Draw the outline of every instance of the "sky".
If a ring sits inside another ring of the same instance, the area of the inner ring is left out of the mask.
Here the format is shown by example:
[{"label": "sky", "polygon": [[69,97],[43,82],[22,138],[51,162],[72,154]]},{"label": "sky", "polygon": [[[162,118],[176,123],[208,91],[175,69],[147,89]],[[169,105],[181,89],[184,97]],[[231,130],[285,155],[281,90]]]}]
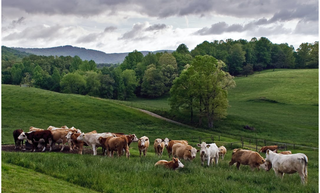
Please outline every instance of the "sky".
[{"label": "sky", "polygon": [[274,44],[287,43],[297,49],[301,43],[313,43],[319,40],[319,0],[89,0],[2,0],[1,5],[1,37],[2,45],[9,47],[38,48],[44,48],[69,45],[102,51],[108,53],[114,53],[131,52],[135,50],[142,51],[175,50],[180,44],[184,44],[191,50],[204,41],[224,40],[229,39],[237,40],[242,39],[249,41],[254,38],[266,37]]}]

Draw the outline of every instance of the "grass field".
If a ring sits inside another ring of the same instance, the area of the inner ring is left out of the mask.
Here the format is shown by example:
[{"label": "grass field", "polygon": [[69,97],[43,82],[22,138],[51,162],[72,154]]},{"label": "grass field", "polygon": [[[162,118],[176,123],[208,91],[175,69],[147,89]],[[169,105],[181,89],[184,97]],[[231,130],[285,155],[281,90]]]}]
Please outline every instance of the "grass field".
[{"label": "grass field", "polygon": [[[19,128],[26,130],[31,126],[46,128],[50,125],[59,126],[65,125],[78,128],[85,132],[93,130],[100,132],[115,132],[134,133],[139,137],[146,134],[152,142],[156,138],[187,139],[193,147],[198,141],[198,136],[210,138],[210,135],[234,133],[238,135],[256,136],[281,141],[293,141],[299,144],[304,144],[318,147],[318,106],[317,93],[302,95],[298,97],[304,98],[313,95],[310,100],[283,100],[287,97],[268,95],[271,91],[266,92],[262,95],[262,90],[251,95],[248,93],[260,88],[272,84],[276,87],[281,87],[281,83],[262,82],[255,89],[248,87],[263,75],[272,80],[271,75],[276,82],[281,82],[274,73],[280,73],[281,77],[291,73],[288,77],[295,76],[300,71],[289,70],[285,71],[265,72],[248,77],[236,78],[237,86],[234,90],[230,91],[229,98],[231,106],[228,118],[218,122],[213,131],[206,128],[196,128],[192,129],[177,125],[152,117],[134,109],[119,105],[118,101],[99,99],[87,96],[63,94],[32,88],[24,88],[8,85],[2,85],[2,123],[1,136],[2,144],[13,144],[12,131]],[[283,180],[276,178],[273,171],[252,171],[248,166],[242,166],[239,172],[234,166],[228,167],[231,156],[231,150],[229,146],[225,160],[220,160],[218,166],[208,167],[201,166],[199,155],[191,162],[182,161],[186,167],[178,171],[170,171],[163,168],[155,168],[153,164],[161,158],[154,156],[154,149],[150,147],[146,158],[139,158],[137,143],[133,143],[130,148],[131,156],[129,160],[124,157],[118,158],[109,158],[101,156],[101,148],[98,152],[99,156],[70,154],[51,152],[40,153],[20,152],[2,152],[2,192],[21,192],[22,188],[11,184],[18,184],[23,187],[24,192],[62,192],[87,192],[91,191],[106,192],[318,192],[318,151],[295,149],[292,153],[303,152],[309,157],[307,186],[302,186],[298,174],[285,175]],[[124,103],[139,107],[146,104],[151,109],[170,110],[166,102],[166,97],[159,100],[138,100]],[[301,70],[305,75],[299,78],[308,79],[304,87],[314,89],[318,88],[317,70]],[[230,137],[221,137],[220,141],[215,141],[219,145],[223,145],[236,139]],[[257,129],[254,134],[241,128],[245,124],[253,126]],[[247,92],[242,97],[239,93],[246,87]],[[166,151],[162,159],[168,159]],[[53,187],[50,185],[58,183],[62,185]],[[36,184],[31,186],[32,181]]]}]

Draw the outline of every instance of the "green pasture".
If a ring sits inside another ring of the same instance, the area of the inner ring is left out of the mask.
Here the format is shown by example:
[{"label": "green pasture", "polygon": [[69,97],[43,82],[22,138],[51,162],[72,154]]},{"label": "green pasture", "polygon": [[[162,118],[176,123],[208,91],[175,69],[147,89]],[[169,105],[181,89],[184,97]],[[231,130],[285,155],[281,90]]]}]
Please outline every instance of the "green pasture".
[{"label": "green pasture", "polygon": [[[229,167],[232,149],[240,146],[229,146],[230,142],[239,141],[241,136],[251,137],[318,147],[318,93],[312,91],[318,88],[318,70],[285,70],[262,72],[253,76],[236,78],[237,87],[229,92],[230,107],[228,111],[229,115],[225,120],[217,121],[214,129],[185,127],[152,117],[135,109],[126,107],[128,105],[162,113],[166,116],[171,117],[166,97],[156,100],[137,99],[133,101],[123,102],[102,99],[86,96],[58,93],[32,88],[25,88],[9,85],[2,85],[2,122],[1,135],[2,145],[13,144],[12,131],[19,128],[27,131],[30,126],[45,128],[51,125],[56,126],[66,125],[70,127],[74,126],[84,132],[95,130],[99,132],[115,132],[134,133],[139,137],[145,135],[149,137],[151,142],[147,157],[140,158],[136,142],[131,144],[130,151],[130,159],[102,157],[100,147],[97,156],[88,153],[83,155],[54,152],[2,152],[2,192],[51,192],[82,192],[225,192],[318,192],[318,151],[306,148],[289,149],[294,153],[303,152],[309,157],[308,170],[308,182],[306,186],[301,185],[299,174],[285,175],[283,181],[276,177],[273,171],[253,171],[247,166],[242,166],[239,171],[233,166]],[[162,158],[155,156],[152,146],[154,138],[187,139],[193,147],[197,145],[200,136],[204,141],[210,141],[213,136],[218,146],[223,145],[227,146],[228,152],[224,160],[219,160],[218,166],[205,167],[201,166],[199,155],[192,162],[184,161],[185,168],[177,171],[172,171],[159,167],[154,167],[154,163],[160,159],[169,160],[166,150]],[[296,77],[300,79],[306,79],[301,92],[288,91],[287,98],[282,96],[284,93],[276,95],[272,91],[279,92],[285,89],[284,83],[290,85],[289,77]],[[256,131],[250,131],[243,129],[243,125],[249,125],[255,127]],[[260,84],[254,87],[254,79],[261,79]],[[246,94],[241,95],[241,89],[245,90]],[[298,96],[294,100],[288,96]],[[56,183],[61,185],[53,187]],[[275,87],[283,87],[281,90]],[[31,186],[32,181],[36,184]],[[269,87],[271,83],[274,88]]]}]

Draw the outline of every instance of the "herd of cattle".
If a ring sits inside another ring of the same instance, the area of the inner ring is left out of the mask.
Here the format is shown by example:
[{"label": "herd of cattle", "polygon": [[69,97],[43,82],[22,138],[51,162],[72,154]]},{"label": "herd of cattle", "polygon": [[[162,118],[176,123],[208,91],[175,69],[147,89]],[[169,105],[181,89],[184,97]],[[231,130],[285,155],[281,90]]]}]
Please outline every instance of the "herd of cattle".
[{"label": "herd of cattle", "polygon": [[[103,155],[107,155],[113,157],[115,151],[120,158],[125,152],[126,158],[130,157],[129,147],[132,142],[138,142],[138,146],[140,157],[146,154],[150,144],[150,140],[146,135],[139,138],[134,134],[127,135],[123,133],[97,133],[95,130],[88,133],[83,133],[78,129],[65,126],[58,128],[51,126],[45,129],[30,127],[29,132],[25,132],[19,128],[13,132],[15,144],[15,149],[18,148],[25,150],[23,146],[23,140],[32,145],[31,151],[36,151],[36,149],[41,147],[44,152],[48,144],[51,152],[54,144],[62,145],[61,150],[62,152],[67,142],[71,151],[77,150],[80,155],[83,151],[83,146],[90,146],[93,150],[93,155],[97,155],[97,147],[102,147]],[[234,149],[232,153],[232,157],[229,163],[230,166],[236,163],[236,167],[239,169],[240,165],[249,165],[252,170],[261,168],[268,171],[272,168],[277,176],[283,177],[284,173],[292,174],[298,172],[304,185],[307,181],[307,167],[308,159],[306,155],[301,153],[293,154],[289,151],[285,151],[277,153],[278,146],[263,146],[259,152],[267,153],[265,159],[257,152],[249,150],[239,149]],[[208,166],[213,165],[213,161],[217,165],[220,156],[223,160],[227,150],[224,146],[219,147],[214,143],[208,144],[205,142],[196,145],[201,148],[198,150],[190,145],[187,140],[172,140],[167,138],[163,139],[157,138],[154,142],[154,146],[155,154],[161,157],[166,147],[169,157],[173,157],[171,161],[163,160],[159,160],[154,166],[161,165],[170,169],[174,169],[183,168],[184,166],[179,159],[188,160],[193,160],[196,156],[197,152],[200,152],[201,162],[202,166],[206,160]]]}]

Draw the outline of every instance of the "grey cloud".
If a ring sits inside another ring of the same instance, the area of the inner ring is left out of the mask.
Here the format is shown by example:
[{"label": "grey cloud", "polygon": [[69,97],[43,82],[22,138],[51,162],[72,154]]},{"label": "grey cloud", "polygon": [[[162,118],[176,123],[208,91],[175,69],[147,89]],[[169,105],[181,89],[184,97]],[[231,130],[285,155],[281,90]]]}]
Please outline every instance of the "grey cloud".
[{"label": "grey cloud", "polygon": [[200,35],[220,34],[222,34],[226,32],[241,32],[251,27],[249,26],[251,25],[243,26],[239,24],[228,25],[226,22],[218,22],[218,23],[211,25],[211,27],[210,28],[206,27],[195,32],[195,34]]},{"label": "grey cloud", "polygon": [[92,33],[90,34],[89,34],[85,36],[81,37],[77,39],[76,43],[87,43],[96,41],[99,37],[101,35],[98,33]]},{"label": "grey cloud", "polygon": [[146,31],[152,31],[165,29],[168,27],[164,24],[155,24],[151,26],[147,28],[146,27]]},{"label": "grey cloud", "polygon": [[104,30],[105,33],[112,32],[116,30],[117,28],[118,27],[110,26],[108,28],[107,26]]},{"label": "grey cloud", "polygon": [[145,23],[143,24],[137,23],[139,24],[136,24],[134,25],[132,30],[123,34],[124,35],[120,38],[118,39],[135,39],[139,37],[142,33],[145,28],[146,28],[146,24]]},{"label": "grey cloud", "polygon": [[299,21],[294,31],[295,34],[310,35],[318,35],[319,33],[319,26],[318,22],[314,21],[307,21],[307,22],[302,20],[300,21]]}]

